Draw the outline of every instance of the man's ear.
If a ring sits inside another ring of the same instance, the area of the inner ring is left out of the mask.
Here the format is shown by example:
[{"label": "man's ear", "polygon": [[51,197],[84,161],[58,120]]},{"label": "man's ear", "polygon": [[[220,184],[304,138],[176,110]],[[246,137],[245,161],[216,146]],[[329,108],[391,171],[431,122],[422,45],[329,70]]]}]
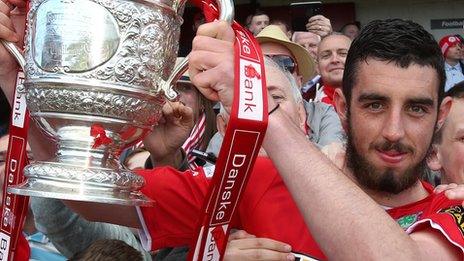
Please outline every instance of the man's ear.
[{"label": "man's ear", "polygon": [[227,128],[227,124],[226,120],[222,114],[221,113],[217,115],[216,118],[217,129],[219,133],[223,136],[224,136]]},{"label": "man's ear", "polygon": [[303,76],[298,75],[296,78],[297,84],[297,85],[301,90],[301,88],[303,85]]},{"label": "man's ear", "polygon": [[438,113],[437,122],[437,127],[440,128],[442,127],[450,111],[452,104],[452,98],[450,97],[445,97],[440,105]]},{"label": "man's ear", "polygon": [[336,88],[335,91],[334,95],[334,99],[335,109],[340,119],[343,129],[344,127],[345,133],[348,129],[348,105],[344,95],[341,88]]},{"label": "man's ear", "polygon": [[430,169],[435,171],[439,171],[442,169],[441,160],[441,156],[438,147],[438,145],[434,144],[431,149],[432,150],[430,154],[427,158],[427,164]]},{"label": "man's ear", "polygon": [[300,129],[304,132],[303,133],[307,134],[307,114],[303,104],[303,102],[298,105],[299,124]]}]

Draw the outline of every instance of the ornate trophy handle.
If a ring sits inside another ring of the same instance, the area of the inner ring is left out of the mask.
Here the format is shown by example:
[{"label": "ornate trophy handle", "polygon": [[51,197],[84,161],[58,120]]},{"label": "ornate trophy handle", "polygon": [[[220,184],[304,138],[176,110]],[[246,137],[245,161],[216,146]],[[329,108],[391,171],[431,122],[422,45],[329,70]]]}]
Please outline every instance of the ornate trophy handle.
[{"label": "ornate trophy handle", "polygon": [[[184,60],[175,67],[170,77],[167,81],[163,83],[161,87],[164,92],[166,97],[171,101],[177,99],[177,93],[173,89],[173,83],[177,82],[183,74],[187,71],[188,67],[188,55]],[[223,20],[231,24],[234,18],[234,5],[232,0],[216,0],[219,7],[220,14],[219,15],[219,20]]]},{"label": "ornate trophy handle", "polygon": [[25,70],[25,63],[26,65],[25,59],[19,50],[15,45],[14,43],[6,41],[7,40],[0,39],[1,42],[4,46],[16,59],[18,63],[21,67],[24,72]]}]

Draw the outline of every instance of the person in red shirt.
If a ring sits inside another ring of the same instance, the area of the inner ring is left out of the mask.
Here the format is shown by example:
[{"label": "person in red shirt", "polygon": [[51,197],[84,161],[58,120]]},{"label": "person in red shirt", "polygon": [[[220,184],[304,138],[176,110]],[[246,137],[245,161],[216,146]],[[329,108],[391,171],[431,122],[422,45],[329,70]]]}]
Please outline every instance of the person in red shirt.
[{"label": "person in red shirt", "polygon": [[322,39],[317,52],[318,70],[321,75],[321,80],[323,84],[317,91],[315,100],[323,102],[334,106],[334,93],[337,88],[341,88],[342,84],[344,70],[346,57],[352,41],[346,36],[339,34],[331,34]]},{"label": "person in red shirt", "polygon": [[[335,106],[348,135],[347,151],[342,174],[338,168],[325,159],[313,145],[305,141],[299,130],[291,125],[283,113],[278,110],[271,115],[263,146],[284,181],[315,240],[328,259],[345,259],[446,260],[463,259],[463,207],[457,202],[446,199],[443,194],[429,198],[431,190],[420,179],[435,130],[441,127],[449,111],[451,100],[442,96],[445,79],[441,52],[433,37],[418,24],[398,19],[372,21],[366,26],[352,44],[346,59],[342,89],[336,89],[334,95]],[[221,35],[220,39],[209,38],[208,46],[196,46],[196,60],[190,63],[190,74],[195,85],[208,97],[218,97],[228,112],[233,96],[230,86],[232,79],[217,73],[229,71],[232,66],[233,56],[228,54],[232,48],[233,32],[225,23],[215,22],[204,26],[198,33],[204,37]],[[385,210],[400,208],[404,208],[399,215],[403,225],[412,222],[405,231]],[[208,70],[204,70],[206,65],[203,56],[216,59],[218,63],[208,63]],[[225,48],[219,50],[212,48],[220,45]],[[409,217],[401,219],[407,211]],[[270,109],[275,105],[270,99]]]}]

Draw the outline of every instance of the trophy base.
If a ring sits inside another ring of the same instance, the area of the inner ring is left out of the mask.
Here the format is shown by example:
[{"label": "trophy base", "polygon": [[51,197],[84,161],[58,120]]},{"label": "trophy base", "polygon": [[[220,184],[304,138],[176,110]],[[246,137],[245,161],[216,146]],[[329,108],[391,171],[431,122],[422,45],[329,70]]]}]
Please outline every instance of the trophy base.
[{"label": "trophy base", "polygon": [[98,203],[113,204],[136,206],[153,206],[154,201],[140,193],[120,192],[103,193],[99,190],[92,191],[92,189],[86,188],[80,188],[77,186],[74,188],[65,187],[61,186],[70,184],[58,184],[61,182],[51,182],[34,179],[30,179],[19,185],[8,187],[8,192],[19,195],[37,197],[41,197],[77,201],[81,201]]},{"label": "trophy base", "polygon": [[[52,198],[66,200],[93,202],[98,203],[138,206],[152,206],[154,201],[146,197],[138,189],[142,186],[136,186],[142,178],[130,172],[122,170],[117,171],[106,169],[89,169],[57,163],[49,162],[38,162],[27,166],[24,170],[25,176],[29,178],[24,183],[17,185],[8,187],[8,192],[19,195],[28,196]],[[132,181],[128,186],[121,187],[116,184],[108,184],[110,182],[115,182],[114,178],[115,174],[127,183],[128,179]],[[98,182],[94,179],[99,176],[96,173],[100,175]],[[52,174],[59,173],[59,176]],[[109,181],[106,185],[104,181]],[[75,177],[80,177],[80,180]],[[86,177],[90,177],[85,180]]]}]

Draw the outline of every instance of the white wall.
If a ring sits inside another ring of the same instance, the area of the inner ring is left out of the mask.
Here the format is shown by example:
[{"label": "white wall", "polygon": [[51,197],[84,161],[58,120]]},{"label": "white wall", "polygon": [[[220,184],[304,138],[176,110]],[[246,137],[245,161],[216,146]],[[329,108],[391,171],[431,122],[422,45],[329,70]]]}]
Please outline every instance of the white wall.
[{"label": "white wall", "polygon": [[[354,2],[355,6],[357,19],[363,24],[365,24],[372,20],[376,19],[399,18],[412,20],[422,25],[427,30],[433,34],[437,40],[448,34],[459,34],[464,35],[464,29],[431,30],[430,23],[430,19],[464,18],[464,0],[321,0],[326,3],[347,2]],[[288,5],[290,2],[305,1],[307,0],[296,0],[292,1],[288,0],[257,0],[262,6],[277,5]],[[235,0],[235,4],[244,3],[249,3],[249,0]]]},{"label": "white wall", "polygon": [[464,29],[449,29],[431,30],[430,20],[433,19],[464,18],[464,0],[425,0],[421,1],[415,0],[391,0],[387,1],[363,0],[355,1],[356,15],[358,20],[363,24],[365,24],[372,20],[377,19],[395,18],[410,19],[422,25],[427,30],[433,34],[437,40],[441,39],[444,35],[458,33],[464,35]]}]

